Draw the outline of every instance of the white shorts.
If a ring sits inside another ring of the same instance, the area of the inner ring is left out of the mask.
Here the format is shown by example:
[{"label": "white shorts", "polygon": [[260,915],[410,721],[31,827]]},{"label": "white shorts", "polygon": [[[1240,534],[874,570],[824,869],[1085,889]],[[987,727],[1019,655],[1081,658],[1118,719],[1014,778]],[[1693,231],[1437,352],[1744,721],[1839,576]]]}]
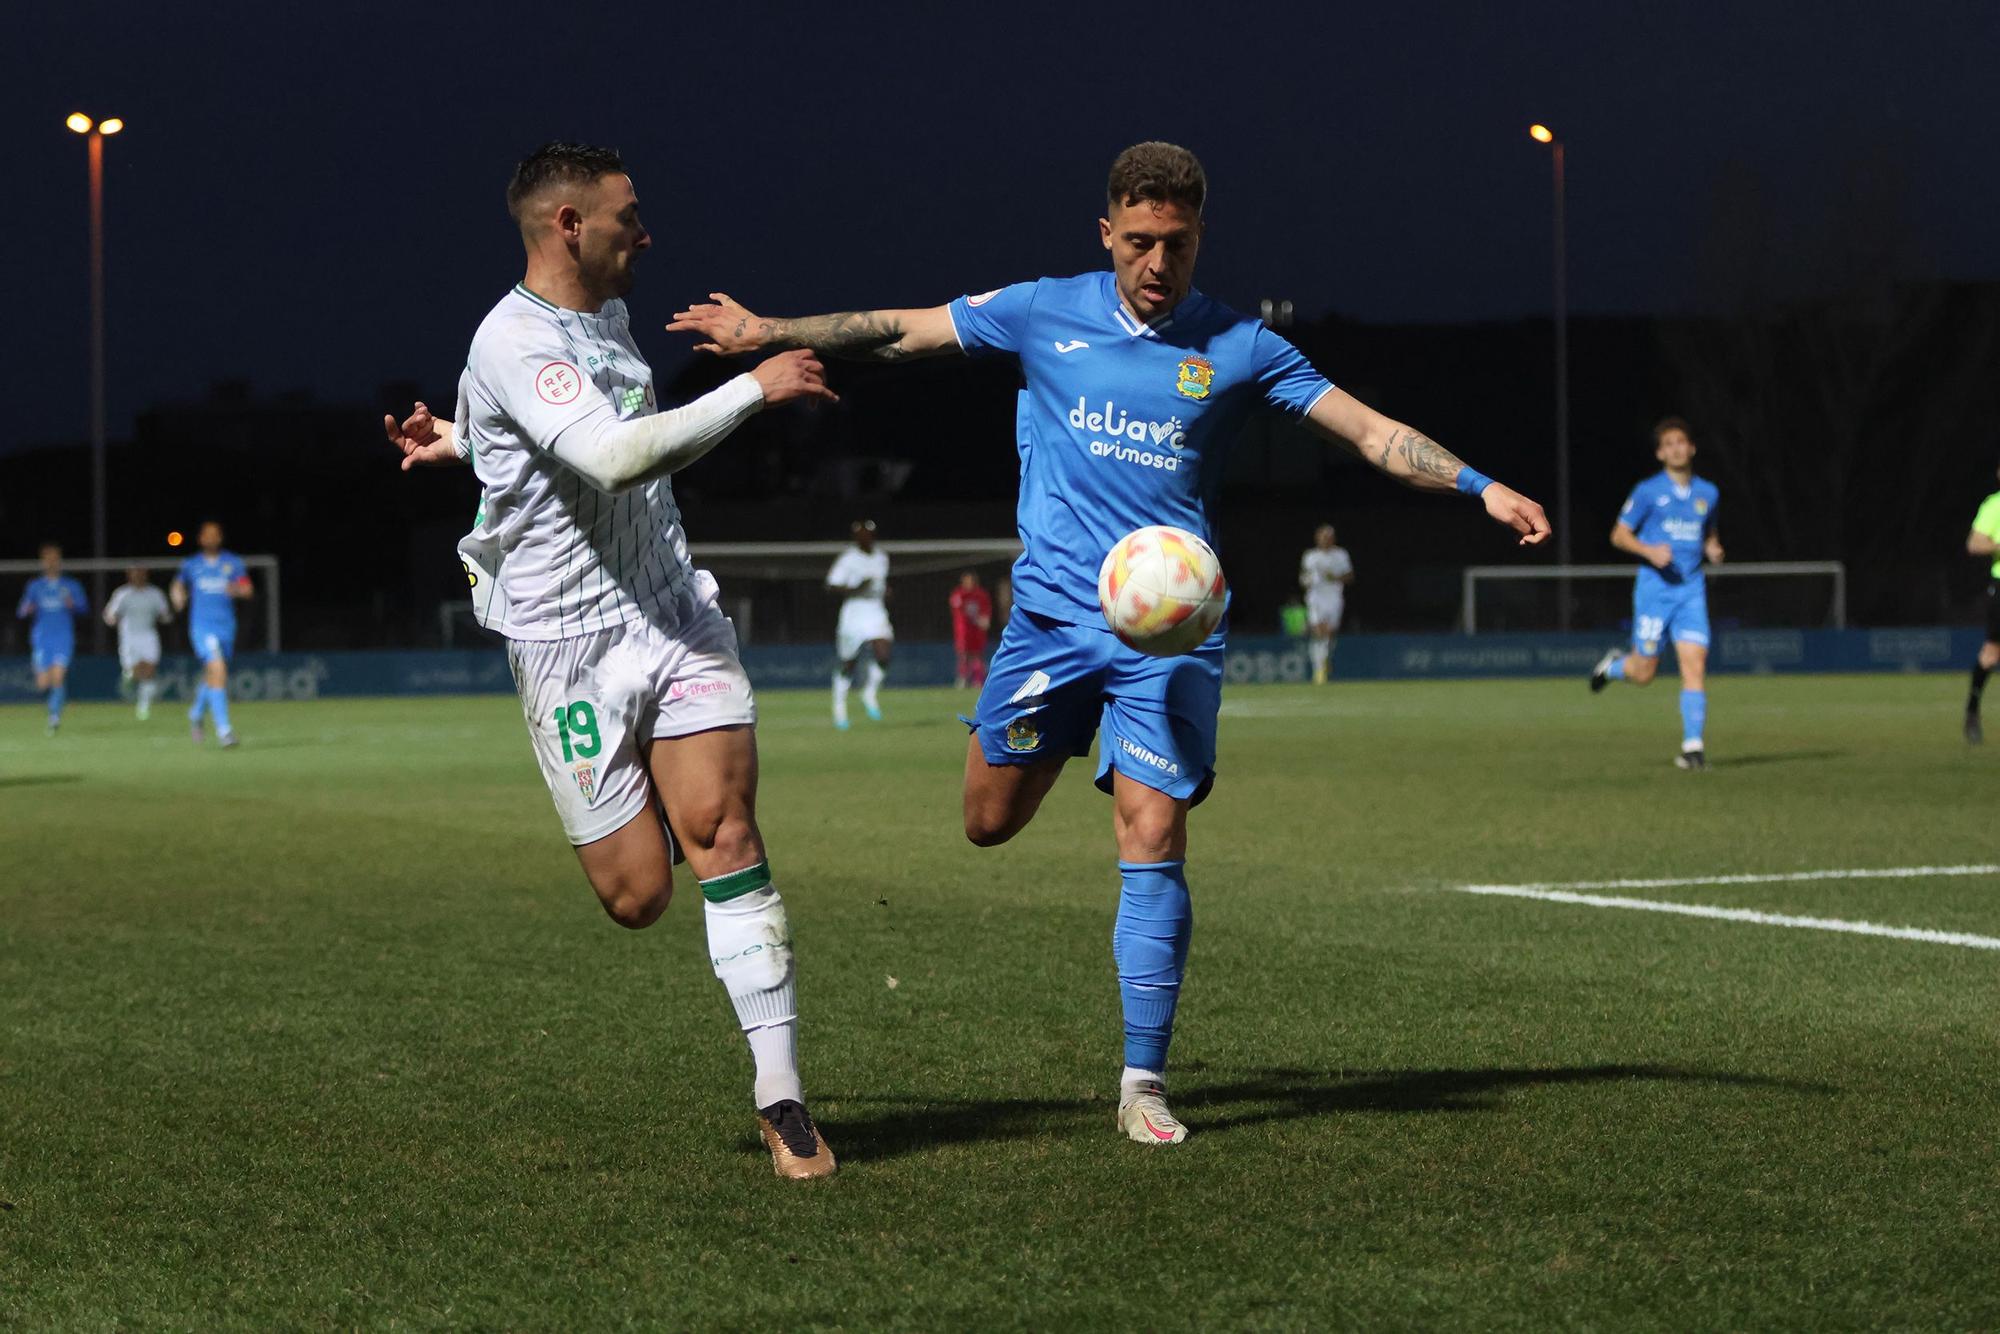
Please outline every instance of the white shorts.
[{"label": "white shorts", "polygon": [[1315,628],[1323,628],[1338,632],[1344,611],[1344,594],[1342,590],[1316,589],[1308,590],[1306,601],[1309,625]]},{"label": "white shorts", "polygon": [[651,740],[683,736],[730,725],[755,724],[757,711],[749,680],[740,663],[736,635],[729,620],[712,601],[697,605],[687,623],[670,634],[645,621],[557,641],[509,641],[508,654],[539,764],[569,840],[578,846],[610,835],[649,807],[655,797],[645,757]]},{"label": "white shorts", "polygon": [[150,634],[121,634],[118,651],[121,670],[129,674],[139,664],[157,665],[161,658],[161,643],[157,632]]},{"label": "white shorts", "polygon": [[884,604],[872,599],[850,599],[842,604],[837,628],[836,645],[838,658],[844,664],[857,658],[868,643],[875,640],[893,640],[893,631]]}]

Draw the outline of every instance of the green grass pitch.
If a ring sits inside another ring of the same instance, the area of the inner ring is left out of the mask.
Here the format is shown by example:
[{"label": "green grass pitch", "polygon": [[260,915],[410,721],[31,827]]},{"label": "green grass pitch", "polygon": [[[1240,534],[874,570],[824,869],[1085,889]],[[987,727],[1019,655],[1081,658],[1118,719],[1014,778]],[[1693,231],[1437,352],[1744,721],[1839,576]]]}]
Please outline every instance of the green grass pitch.
[{"label": "green grass pitch", "polygon": [[[960,695],[892,691],[885,723],[834,734],[816,693],[766,696],[761,815],[799,946],[807,1083],[843,1173],[805,1186],[776,1180],[752,1135],[748,1058],[706,961],[691,887],[652,931],[624,933],[600,913],[560,835],[509,697],[239,705],[240,751],[193,750],[174,708],[140,726],[120,706],[79,706],[53,741],[33,708],[0,709],[0,1327],[93,1329],[1107,1328],[1992,1327],[2000,1323],[2000,951],[1452,892],[1451,886],[1999,861],[2000,760],[1958,740],[1959,679],[1946,677],[1720,679],[1712,692],[1710,773],[1671,769],[1679,725],[1671,688],[1588,696],[1580,680],[1231,689],[1216,796],[1191,819],[1197,927],[1175,1054],[1173,1100],[1194,1134],[1173,1152],[1126,1143],[1112,1129],[1119,1030],[1108,939],[1116,892],[1107,805],[1078,764],[1014,845],[976,851],[959,834]],[[2000,936],[2000,875],[1704,885],[1605,893]]]}]

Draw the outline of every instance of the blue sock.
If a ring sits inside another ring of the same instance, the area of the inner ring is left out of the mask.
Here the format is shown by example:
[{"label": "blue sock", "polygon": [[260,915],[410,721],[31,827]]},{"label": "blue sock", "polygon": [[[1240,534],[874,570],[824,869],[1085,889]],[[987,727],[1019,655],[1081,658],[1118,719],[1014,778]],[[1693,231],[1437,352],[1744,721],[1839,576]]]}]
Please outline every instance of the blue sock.
[{"label": "blue sock", "polygon": [[1112,940],[1121,994],[1125,1036],[1124,1057],[1127,1067],[1164,1072],[1192,926],[1192,910],[1183,861],[1136,863],[1120,861],[1121,893]]},{"label": "blue sock", "polygon": [[1624,680],[1626,675],[1625,666],[1625,655],[1615,658],[1606,673],[1608,680]]},{"label": "blue sock", "polygon": [[66,684],[59,684],[51,687],[48,693],[47,700],[48,715],[51,722],[59,721],[66,699]]},{"label": "blue sock", "polygon": [[193,701],[188,716],[190,723],[198,723],[207,706],[208,698],[208,689],[205,685],[197,688],[194,694]]},{"label": "blue sock", "polygon": [[210,687],[210,697],[209,710],[219,733],[227,734],[232,730],[229,718],[226,687]]},{"label": "blue sock", "polygon": [[1706,715],[1706,696],[1704,690],[1683,689],[1680,695],[1684,745],[1702,742]]}]

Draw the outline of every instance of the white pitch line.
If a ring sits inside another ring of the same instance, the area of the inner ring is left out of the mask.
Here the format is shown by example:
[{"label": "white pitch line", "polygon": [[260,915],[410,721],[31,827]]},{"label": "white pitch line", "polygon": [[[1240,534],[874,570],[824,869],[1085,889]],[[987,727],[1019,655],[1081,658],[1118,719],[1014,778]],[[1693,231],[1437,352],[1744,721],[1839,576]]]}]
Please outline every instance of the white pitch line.
[{"label": "white pitch line", "polygon": [[1786,873],[1713,875],[1675,878],[1636,879],[1528,883],[1515,885],[1469,885],[1457,887],[1469,892],[1531,890],[1648,889],[1694,886],[1846,880],[1924,878],[2000,874],[2000,864],[1832,869]]},{"label": "white pitch line", "polygon": [[[1503,885],[1467,885],[1454,887],[1457,891],[1482,895],[1515,897],[1585,906],[1630,909],[1729,921],[1865,935],[2000,951],[2000,938],[1922,928],[1888,926],[1869,922],[1778,914],[1746,909],[1577,893],[1561,889]],[[1706,881],[1666,883],[1718,883]],[[1971,874],[1969,869],[1953,873]],[[1764,877],[1769,879],[1798,877]]]}]

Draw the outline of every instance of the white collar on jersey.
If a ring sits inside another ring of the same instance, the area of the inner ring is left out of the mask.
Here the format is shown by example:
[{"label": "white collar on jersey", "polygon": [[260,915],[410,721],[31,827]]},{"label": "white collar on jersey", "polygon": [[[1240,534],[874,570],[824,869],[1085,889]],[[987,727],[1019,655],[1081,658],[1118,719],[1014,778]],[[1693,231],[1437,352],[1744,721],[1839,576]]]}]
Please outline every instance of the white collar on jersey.
[{"label": "white collar on jersey", "polygon": [[[1111,311],[1122,330],[1130,337],[1158,337],[1158,331],[1169,327],[1173,322],[1179,307],[1151,321],[1141,322],[1126,308],[1118,292],[1115,275],[1107,274]],[[1183,304],[1195,295],[1191,289],[1183,299]]]}]

